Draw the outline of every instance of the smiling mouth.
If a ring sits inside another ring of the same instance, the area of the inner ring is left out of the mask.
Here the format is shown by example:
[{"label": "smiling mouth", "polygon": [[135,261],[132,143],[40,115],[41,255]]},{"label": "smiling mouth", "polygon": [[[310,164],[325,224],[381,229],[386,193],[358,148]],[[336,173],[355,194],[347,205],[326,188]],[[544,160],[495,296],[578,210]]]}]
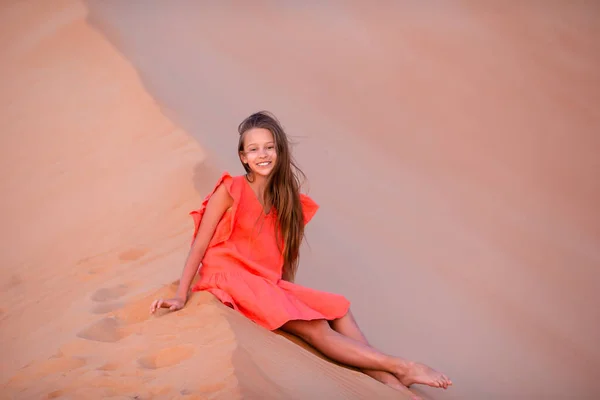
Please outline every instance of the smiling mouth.
[{"label": "smiling mouth", "polygon": [[270,162],[272,161],[267,161],[263,162],[257,163],[257,165],[262,167],[263,166],[267,166],[272,163]]}]

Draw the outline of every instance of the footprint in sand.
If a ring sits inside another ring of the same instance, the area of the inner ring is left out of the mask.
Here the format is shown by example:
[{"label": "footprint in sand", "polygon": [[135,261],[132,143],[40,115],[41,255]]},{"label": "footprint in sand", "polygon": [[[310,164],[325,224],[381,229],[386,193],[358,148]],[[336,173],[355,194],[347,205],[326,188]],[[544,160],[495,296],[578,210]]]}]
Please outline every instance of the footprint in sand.
[{"label": "footprint in sand", "polygon": [[58,398],[64,395],[65,393],[65,391],[61,390],[56,390],[47,394],[46,398],[49,399],[53,399]]},{"label": "footprint in sand", "polygon": [[129,288],[124,283],[120,285],[108,288],[102,288],[97,290],[91,297],[92,300],[98,302],[104,302],[116,300],[126,294]]},{"label": "footprint in sand", "polygon": [[78,337],[89,340],[103,342],[116,342],[129,335],[123,328],[123,323],[115,317],[108,317],[100,320],[77,334]]},{"label": "footprint in sand", "polygon": [[120,261],[135,261],[139,259],[145,255],[148,251],[147,249],[139,248],[134,248],[121,252],[118,257]]},{"label": "footprint in sand", "polygon": [[155,353],[142,357],[138,361],[139,366],[146,369],[157,369],[175,365],[191,357],[194,353],[194,347],[190,345],[183,345],[179,346],[164,348]]},{"label": "footprint in sand", "polygon": [[97,370],[104,371],[114,371],[118,369],[119,368],[119,364],[113,363],[107,363],[97,368]]}]

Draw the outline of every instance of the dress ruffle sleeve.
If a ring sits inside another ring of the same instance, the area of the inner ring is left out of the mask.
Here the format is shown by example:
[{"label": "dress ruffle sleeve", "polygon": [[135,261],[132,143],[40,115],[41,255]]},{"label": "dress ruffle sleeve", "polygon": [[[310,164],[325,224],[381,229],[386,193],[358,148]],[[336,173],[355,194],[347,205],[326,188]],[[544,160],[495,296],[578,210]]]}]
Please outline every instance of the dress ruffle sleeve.
[{"label": "dress ruffle sleeve", "polygon": [[313,217],[319,208],[319,205],[308,196],[304,194],[300,194],[300,199],[303,211],[304,217],[304,223],[307,224]]},{"label": "dress ruffle sleeve", "polygon": [[198,233],[201,221],[206,209],[206,207],[211,197],[220,185],[224,185],[234,200],[233,205],[227,210],[216,228],[212,238],[209,244],[210,247],[227,240],[231,234],[235,221],[235,217],[239,202],[240,197],[239,188],[234,185],[234,180],[228,172],[224,172],[213,189],[204,199],[199,209],[194,210],[189,213],[192,216],[194,224],[194,229],[192,239],[192,244]]}]

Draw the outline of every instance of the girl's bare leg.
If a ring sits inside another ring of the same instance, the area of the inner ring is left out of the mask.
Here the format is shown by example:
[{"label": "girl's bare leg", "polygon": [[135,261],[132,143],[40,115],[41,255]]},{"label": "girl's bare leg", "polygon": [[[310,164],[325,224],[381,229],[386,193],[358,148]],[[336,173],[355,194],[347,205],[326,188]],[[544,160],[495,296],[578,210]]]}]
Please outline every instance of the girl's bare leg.
[{"label": "girl's bare leg", "polygon": [[[366,338],[358,326],[351,312],[349,310],[346,315],[341,318],[332,321],[330,324],[334,330],[341,334],[364,344],[370,346]],[[365,374],[393,388],[409,395],[415,400],[421,399],[410,392],[400,381],[397,377],[389,372],[380,370],[362,369]]]},{"label": "girl's bare leg", "polygon": [[441,387],[445,388],[452,383],[446,376],[422,364],[409,361],[382,353],[365,344],[341,334],[332,329],[325,320],[317,320],[309,321],[296,320],[288,322],[282,326],[283,330],[298,336],[327,356],[339,362],[362,369],[386,371],[391,373],[399,379],[402,384],[409,386],[416,383],[428,385],[434,387]]}]

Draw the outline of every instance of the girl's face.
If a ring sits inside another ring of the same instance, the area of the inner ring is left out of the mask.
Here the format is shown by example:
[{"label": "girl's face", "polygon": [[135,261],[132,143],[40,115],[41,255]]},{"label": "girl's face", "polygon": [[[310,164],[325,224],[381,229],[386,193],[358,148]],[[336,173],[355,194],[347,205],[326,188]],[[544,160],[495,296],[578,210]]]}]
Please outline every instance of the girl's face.
[{"label": "girl's face", "polygon": [[244,147],[240,155],[242,162],[248,165],[252,172],[255,174],[266,177],[270,174],[275,166],[277,158],[276,146],[273,135],[268,129],[260,128],[255,128],[245,131],[243,141]]}]

